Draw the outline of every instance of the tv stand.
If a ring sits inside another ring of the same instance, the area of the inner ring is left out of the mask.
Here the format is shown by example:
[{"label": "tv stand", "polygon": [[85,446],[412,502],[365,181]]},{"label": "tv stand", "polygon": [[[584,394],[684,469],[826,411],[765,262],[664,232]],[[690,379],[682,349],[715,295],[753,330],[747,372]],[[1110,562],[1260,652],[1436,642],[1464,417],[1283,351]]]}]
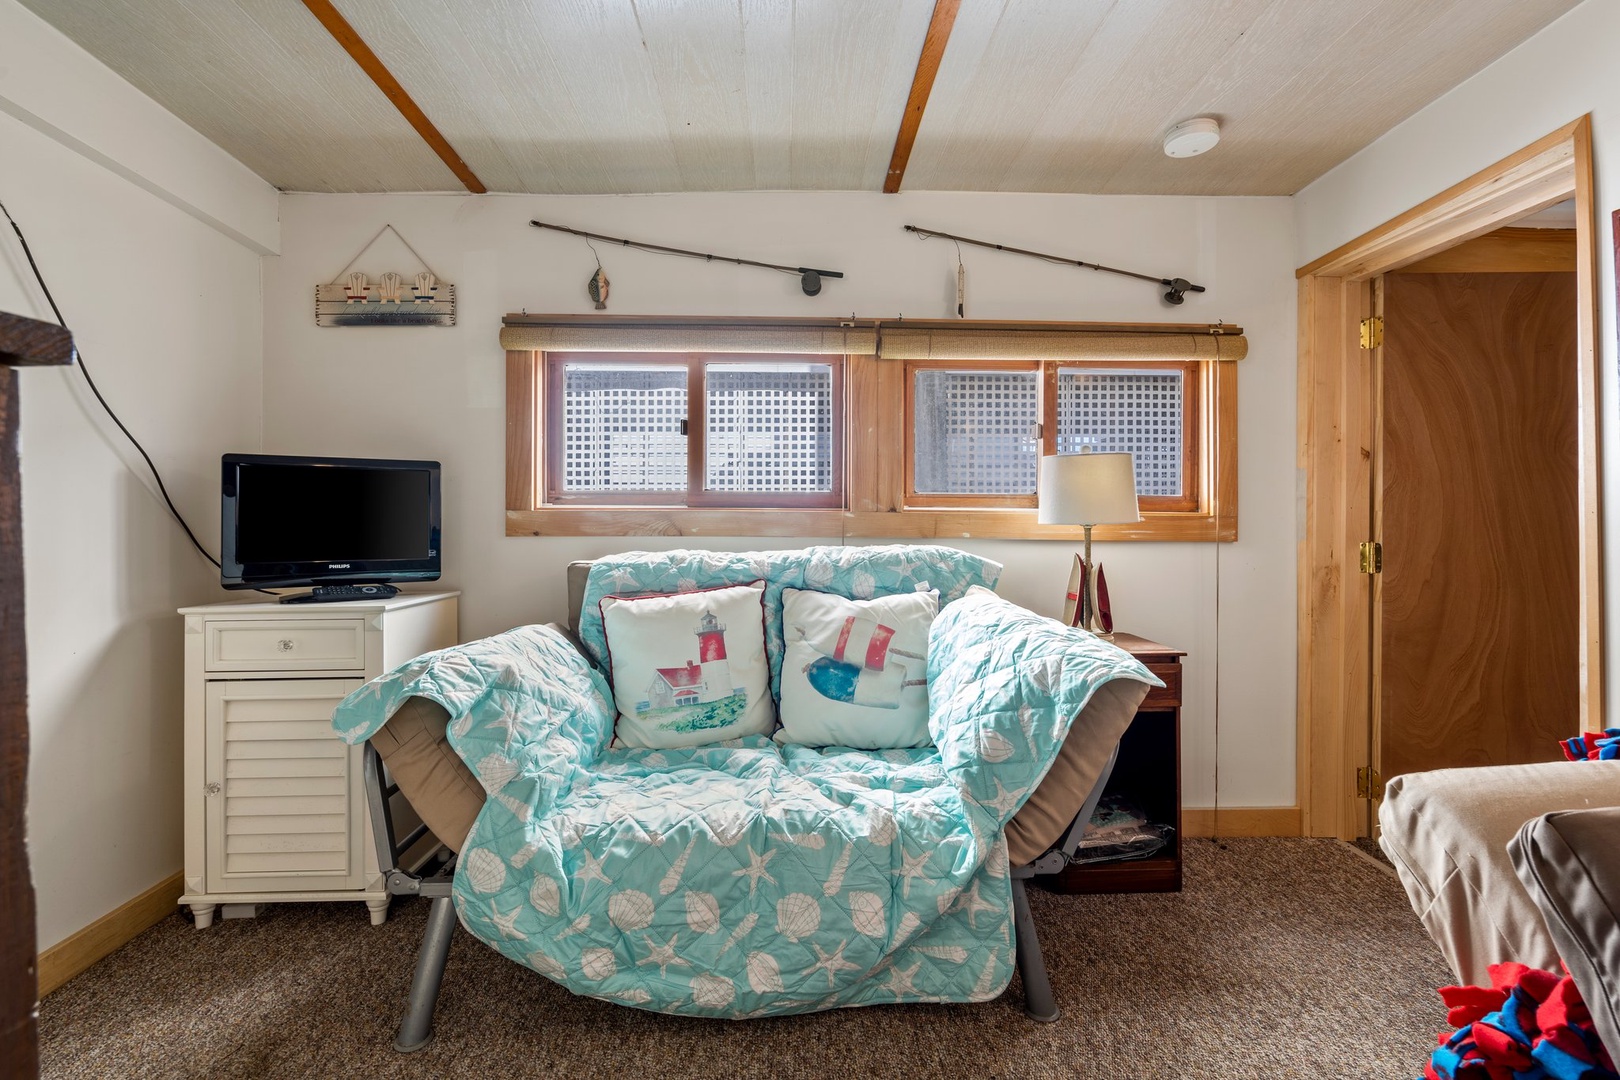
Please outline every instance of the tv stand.
[{"label": "tv stand", "polygon": [[278,599],[281,604],[292,604],[354,601],[359,600],[377,600],[391,598],[399,594],[399,588],[388,584],[315,586],[311,592],[284,596]]}]

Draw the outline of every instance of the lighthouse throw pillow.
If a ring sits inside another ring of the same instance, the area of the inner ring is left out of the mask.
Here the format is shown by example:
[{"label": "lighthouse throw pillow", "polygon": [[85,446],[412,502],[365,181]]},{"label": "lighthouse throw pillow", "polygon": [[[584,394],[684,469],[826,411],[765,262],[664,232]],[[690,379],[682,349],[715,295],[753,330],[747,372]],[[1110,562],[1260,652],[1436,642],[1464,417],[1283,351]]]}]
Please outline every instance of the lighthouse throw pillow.
[{"label": "lighthouse throw pillow", "polygon": [[783,629],[785,648],[781,678],[781,728],[776,737],[781,744],[879,749],[929,746],[926,658],[930,627],[938,611],[938,592],[933,590],[857,600],[820,592],[785,589],[783,593]]},{"label": "lighthouse throw pillow", "polygon": [[614,734],[627,746],[646,748],[674,748],[710,744],[749,735],[769,735],[775,725],[764,639],[763,581],[747,585],[671,595],[633,598],[605,597],[600,601],[618,715]]}]

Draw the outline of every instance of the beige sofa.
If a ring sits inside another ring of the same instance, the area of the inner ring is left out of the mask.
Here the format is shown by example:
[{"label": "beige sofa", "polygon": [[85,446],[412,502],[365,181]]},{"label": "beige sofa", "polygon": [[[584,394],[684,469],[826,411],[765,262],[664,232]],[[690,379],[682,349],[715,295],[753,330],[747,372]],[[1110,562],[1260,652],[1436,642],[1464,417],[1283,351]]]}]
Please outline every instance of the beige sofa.
[{"label": "beige sofa", "polygon": [[1513,961],[1556,972],[1565,963],[1593,1014],[1598,1031],[1612,1052],[1620,1049],[1620,787],[1620,760],[1438,770],[1397,777],[1390,781],[1380,813],[1381,846],[1393,862],[1415,910],[1462,985],[1490,985],[1489,965]]}]

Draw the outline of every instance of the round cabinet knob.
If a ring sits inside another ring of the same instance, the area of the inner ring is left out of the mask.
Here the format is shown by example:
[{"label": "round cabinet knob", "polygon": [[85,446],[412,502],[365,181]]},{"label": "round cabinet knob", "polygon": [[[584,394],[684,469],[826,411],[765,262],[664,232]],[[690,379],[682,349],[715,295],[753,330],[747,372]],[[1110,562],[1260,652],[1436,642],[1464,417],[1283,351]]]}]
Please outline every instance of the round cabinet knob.
[{"label": "round cabinet knob", "polygon": [[295,644],[293,640],[284,638],[279,640],[277,644],[278,650],[284,653],[291,652],[294,648]]},{"label": "round cabinet knob", "polygon": [[210,782],[205,785],[205,791],[209,796],[216,795],[223,789],[219,782]]}]

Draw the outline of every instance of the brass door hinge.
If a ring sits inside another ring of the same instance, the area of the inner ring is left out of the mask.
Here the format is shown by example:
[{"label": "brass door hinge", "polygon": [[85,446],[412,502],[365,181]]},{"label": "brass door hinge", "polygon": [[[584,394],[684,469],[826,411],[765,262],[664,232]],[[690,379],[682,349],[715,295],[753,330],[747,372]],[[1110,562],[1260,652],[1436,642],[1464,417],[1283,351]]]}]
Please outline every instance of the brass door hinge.
[{"label": "brass door hinge", "polygon": [[1360,560],[1360,574],[1380,574],[1382,569],[1382,550],[1380,542],[1368,541],[1360,544],[1359,554]]},{"label": "brass door hinge", "polygon": [[1382,347],[1384,339],[1384,319],[1380,316],[1374,316],[1361,320],[1359,325],[1360,331],[1360,349],[1369,350]]},{"label": "brass door hinge", "polygon": [[1369,766],[1356,768],[1356,798],[1383,799],[1385,788],[1383,779],[1376,769]]}]

